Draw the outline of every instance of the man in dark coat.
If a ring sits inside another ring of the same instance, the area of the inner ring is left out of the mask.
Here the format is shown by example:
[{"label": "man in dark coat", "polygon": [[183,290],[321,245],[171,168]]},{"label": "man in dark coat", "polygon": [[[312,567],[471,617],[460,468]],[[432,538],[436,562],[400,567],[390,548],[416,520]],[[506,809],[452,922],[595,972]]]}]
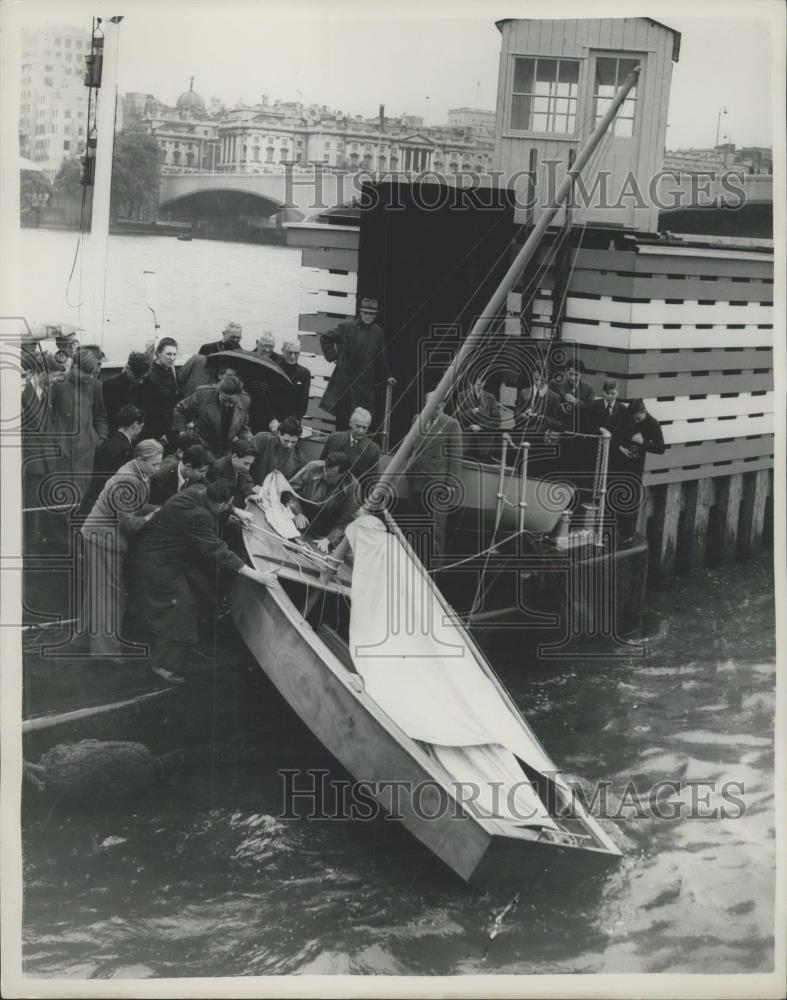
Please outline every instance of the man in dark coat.
[{"label": "man in dark coat", "polygon": [[558,432],[563,428],[563,416],[559,397],[547,384],[541,371],[534,371],[532,378],[532,385],[523,388],[519,394],[514,417],[516,431],[526,437],[540,436],[549,431]]},{"label": "man in dark coat", "polygon": [[250,441],[240,440],[233,443],[230,454],[215,461],[211,466],[208,473],[208,480],[223,479],[229,482],[233,490],[232,502],[234,506],[242,509],[245,505],[246,498],[254,492],[255,484],[250,474],[250,470],[257,457],[256,449]]},{"label": "man in dark coat", "polygon": [[32,546],[45,546],[48,533],[49,521],[52,515],[33,509],[47,504],[42,495],[42,481],[49,467],[47,456],[56,450],[50,439],[51,380],[58,375],[59,368],[52,355],[29,352],[22,359],[25,376],[21,399],[21,437],[23,472],[23,507],[30,509],[24,518],[24,530],[25,551],[30,551]]},{"label": "man in dark coat", "polygon": [[290,501],[290,508],[295,512],[297,525],[302,514],[309,520],[304,532],[314,540],[317,548],[324,553],[337,546],[344,536],[345,529],[355,516],[360,506],[360,490],[358,482],[349,470],[349,460],[345,454],[331,453],[325,459],[308,462],[289,482],[299,499]]},{"label": "man in dark coat", "polygon": [[350,416],[349,431],[337,431],[329,435],[325,443],[321,456],[324,461],[330,453],[341,453],[347,455],[350,462],[350,472],[362,485],[369,486],[379,477],[380,449],[368,436],[371,419],[369,411],[359,407]]},{"label": "man in dark coat", "polygon": [[383,329],[374,322],[377,312],[377,300],[364,297],[361,301],[359,318],[342,322],[333,330],[320,337],[321,348],[327,361],[337,363],[319,406],[336,417],[336,430],[347,429],[351,412],[359,406],[371,412],[374,423],[381,424],[384,407],[384,394],[386,382],[394,384],[390,376]]},{"label": "man in dark coat", "polygon": [[53,444],[58,446],[59,455],[47,459],[49,475],[56,477],[60,483],[68,483],[73,492],[75,503],[79,504],[91,482],[96,448],[108,437],[108,427],[101,384],[96,377],[101,363],[90,350],[79,348],[74,357],[72,367],[62,380],[53,382],[51,388],[50,432]]},{"label": "man in dark coat", "polygon": [[129,404],[122,406],[117,416],[118,428],[96,449],[92,479],[82,505],[82,512],[88,514],[108,479],[133,458],[134,445],[142,431],[144,424],[144,414],[138,407]]},{"label": "man in dark coat", "polygon": [[499,433],[501,419],[499,404],[493,395],[484,389],[484,379],[479,376],[469,386],[458,393],[454,407],[453,414],[464,431],[463,448],[465,456],[483,462],[488,460]]},{"label": "man in dark coat", "polygon": [[161,505],[184,488],[203,482],[207,475],[210,466],[211,454],[200,444],[193,444],[184,449],[181,459],[175,463],[169,463],[165,468],[163,463],[161,469],[150,479],[150,498],[152,503]]},{"label": "man in dark coat", "polygon": [[618,382],[613,379],[606,379],[603,384],[602,397],[585,406],[582,411],[583,431],[590,434],[598,434],[603,427],[612,434],[626,415],[627,409],[626,405],[618,399]]},{"label": "man in dark coat", "polygon": [[243,390],[243,384],[238,376],[225,374],[216,386],[204,386],[176,405],[173,416],[173,428],[179,432],[186,430],[189,424],[193,423],[205,446],[217,456],[228,454],[235,438],[251,438],[249,422],[250,398]]},{"label": "man in dark coat", "polygon": [[558,372],[552,380],[551,387],[559,399],[562,416],[562,429],[566,431],[577,431],[582,423],[582,408],[592,403],[596,397],[593,388],[581,378],[577,366],[573,363],[568,363],[562,371]]},{"label": "man in dark coat", "polygon": [[[196,485],[181,491],[164,504],[140,536],[131,567],[131,577],[135,591],[144,601],[144,619],[155,636],[149,660],[150,669],[166,682],[183,681],[177,672],[188,657],[190,648],[199,642],[199,618],[215,611],[219,574],[240,574],[260,584],[269,585],[275,582],[275,576],[252,569],[230,550],[218,533],[218,517],[231,508],[231,485],[225,481],[218,480],[205,486]],[[246,511],[235,511],[242,523],[251,523],[251,517]]]},{"label": "man in dark coat", "polygon": [[306,367],[298,363],[298,358],[300,354],[300,345],[297,339],[283,342],[279,366],[288,377],[291,384],[286,390],[277,393],[275,418],[280,421],[289,415],[302,419],[308,408],[312,375]]},{"label": "man in dark coat", "polygon": [[294,417],[286,417],[279,425],[275,432],[260,432],[254,435],[252,441],[258,456],[252,466],[251,473],[254,483],[260,485],[271,471],[280,471],[287,480],[307,463],[299,445],[302,430],[300,422]]},{"label": "man in dark coat", "polygon": [[141,407],[141,387],[143,380],[148,374],[151,362],[149,355],[143,352],[134,351],[129,354],[127,362],[121,372],[104,380],[102,384],[103,394],[110,430],[113,430],[119,426],[118,415],[122,407],[130,404],[137,407]]},{"label": "man in dark coat", "polygon": [[642,479],[647,453],[664,454],[666,448],[660,423],[648,413],[642,399],[634,399],[629,402],[628,410],[613,432],[610,447],[609,473],[607,488],[608,509],[614,514],[617,526],[617,542],[619,546],[624,546],[634,541],[637,519],[644,497]]},{"label": "man in dark coat", "polygon": [[206,356],[223,351],[240,349],[240,343],[242,335],[242,328],[240,324],[236,322],[229,322],[222,332],[222,339],[218,341],[206,343],[201,346],[198,353],[201,355]]}]

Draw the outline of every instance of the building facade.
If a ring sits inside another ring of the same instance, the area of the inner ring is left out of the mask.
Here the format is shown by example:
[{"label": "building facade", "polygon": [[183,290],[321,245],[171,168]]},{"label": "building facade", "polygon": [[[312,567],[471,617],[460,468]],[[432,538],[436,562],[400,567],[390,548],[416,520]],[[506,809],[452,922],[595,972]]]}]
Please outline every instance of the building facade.
[{"label": "building facade", "polygon": [[64,160],[84,152],[87,134],[88,92],[84,85],[85,59],[91,48],[90,34],[80,28],[61,26],[23,32],[19,132],[20,154],[38,164],[51,180]]},{"label": "building facade", "polygon": [[448,110],[448,125],[452,127],[465,128],[490,135],[494,135],[495,125],[495,111],[464,107]]},{"label": "building facade", "polygon": [[339,169],[363,169],[375,172],[413,172],[436,171],[442,173],[465,171],[485,172],[490,170],[493,147],[491,138],[473,134],[469,129],[458,129],[445,126],[412,128],[407,119],[366,120],[361,116],[352,117],[335,114],[316,117],[305,114],[271,114],[267,107],[261,110],[249,109],[225,115],[218,127],[221,147],[218,170],[231,172],[262,173],[278,169],[287,164],[306,166],[316,164]]}]

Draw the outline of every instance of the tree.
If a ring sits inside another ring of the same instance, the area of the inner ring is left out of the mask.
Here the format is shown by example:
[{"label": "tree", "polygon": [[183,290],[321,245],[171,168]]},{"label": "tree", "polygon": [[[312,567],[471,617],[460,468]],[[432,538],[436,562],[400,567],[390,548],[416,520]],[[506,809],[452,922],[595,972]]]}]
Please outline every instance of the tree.
[{"label": "tree", "polygon": [[81,182],[81,160],[78,155],[63,161],[54,179],[53,188],[55,194],[67,198],[81,198],[82,191]]},{"label": "tree", "polygon": [[20,173],[20,210],[22,215],[26,215],[36,208],[40,208],[48,202],[52,189],[51,185],[45,174],[37,171],[22,169]]},{"label": "tree", "polygon": [[124,213],[127,218],[140,218],[145,210],[154,210],[157,203],[161,155],[158,141],[151,135],[139,129],[130,129],[119,133],[115,139],[113,161],[111,199],[111,214],[114,219]]}]

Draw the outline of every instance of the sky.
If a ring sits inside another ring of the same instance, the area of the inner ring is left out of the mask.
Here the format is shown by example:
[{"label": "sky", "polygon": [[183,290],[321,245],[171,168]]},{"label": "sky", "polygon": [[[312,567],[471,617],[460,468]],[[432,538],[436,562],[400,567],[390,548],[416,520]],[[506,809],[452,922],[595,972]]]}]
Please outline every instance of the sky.
[{"label": "sky", "polygon": [[548,4],[527,0],[511,3],[424,0],[417,6],[406,0],[389,5],[353,0],[292,0],[285,6],[273,0],[229,0],[207,3],[190,0],[114,0],[97,0],[89,5],[71,0],[11,0],[26,26],[86,23],[95,14],[124,14],[120,37],[119,91],[145,91],[172,105],[194,74],[196,91],[208,102],[215,95],[227,104],[260,102],[261,96],[323,104],[347,114],[376,115],[382,102],[388,115],[420,115],[428,125],[445,123],[449,108],[467,106],[495,109],[501,36],[493,23],[502,17],[621,16],[654,16],[682,33],[680,61],[674,65],[666,142],[668,149],[714,144],[719,110],[726,106],[719,133],[738,145],[771,145],[771,48],[774,38],[773,25],[755,15],[783,7],[768,0],[714,0],[664,0],[637,8],[633,0],[607,2],[604,11],[587,1],[581,6],[556,0]]}]

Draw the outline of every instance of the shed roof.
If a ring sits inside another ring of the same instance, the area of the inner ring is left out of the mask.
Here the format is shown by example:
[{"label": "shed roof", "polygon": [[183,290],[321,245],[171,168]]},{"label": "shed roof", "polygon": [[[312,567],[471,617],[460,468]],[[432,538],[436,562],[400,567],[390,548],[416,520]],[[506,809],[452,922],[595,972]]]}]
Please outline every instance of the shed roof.
[{"label": "shed roof", "polygon": [[[661,22],[651,18],[643,18],[643,19],[672,33],[673,39],[672,59],[676,62],[679,60],[681,37],[680,32]],[[528,20],[524,19],[505,18],[494,22],[499,31],[502,25],[515,20]]]}]

